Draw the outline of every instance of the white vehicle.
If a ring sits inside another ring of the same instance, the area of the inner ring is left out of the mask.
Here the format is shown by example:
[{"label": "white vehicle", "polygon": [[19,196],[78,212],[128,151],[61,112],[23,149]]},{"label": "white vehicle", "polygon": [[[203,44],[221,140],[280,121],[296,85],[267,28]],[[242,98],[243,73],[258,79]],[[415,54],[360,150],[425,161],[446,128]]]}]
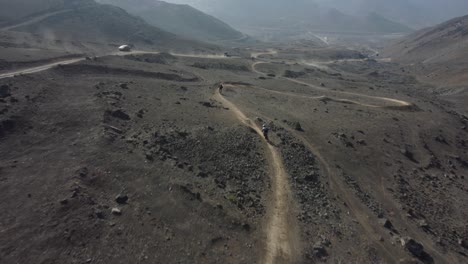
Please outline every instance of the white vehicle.
[{"label": "white vehicle", "polygon": [[123,45],[119,47],[119,51],[126,52],[132,51],[131,50],[131,46],[127,45]]}]

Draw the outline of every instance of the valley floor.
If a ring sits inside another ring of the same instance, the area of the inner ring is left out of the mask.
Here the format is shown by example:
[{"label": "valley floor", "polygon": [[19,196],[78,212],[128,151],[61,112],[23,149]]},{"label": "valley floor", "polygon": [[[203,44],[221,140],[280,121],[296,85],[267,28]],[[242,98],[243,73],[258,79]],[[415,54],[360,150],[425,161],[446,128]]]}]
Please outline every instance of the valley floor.
[{"label": "valley floor", "polygon": [[[452,104],[429,92],[427,85],[419,83],[414,76],[402,72],[398,64],[365,59],[348,52],[338,58],[331,55],[344,53],[332,48],[255,50],[228,58],[218,54],[190,54],[139,52],[83,58],[78,55],[31,65],[9,63],[0,73],[0,209],[0,263],[420,263],[466,263],[468,251],[468,190],[467,117]],[[264,139],[260,129],[263,123],[271,128],[269,141]],[[328,59],[317,55],[321,53],[331,54]]]}]

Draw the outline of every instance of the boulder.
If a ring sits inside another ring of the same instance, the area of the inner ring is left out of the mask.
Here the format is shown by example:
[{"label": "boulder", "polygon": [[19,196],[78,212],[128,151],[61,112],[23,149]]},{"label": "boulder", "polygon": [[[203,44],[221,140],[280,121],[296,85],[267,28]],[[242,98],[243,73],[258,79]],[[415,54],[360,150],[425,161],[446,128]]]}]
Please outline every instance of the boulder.
[{"label": "boulder", "polygon": [[414,159],[414,154],[410,151],[407,149],[402,149],[401,152],[405,157],[414,162],[416,162],[415,157]]},{"label": "boulder", "polygon": [[111,213],[115,215],[121,215],[122,213],[120,209],[118,208],[112,208]]},{"label": "boulder", "polygon": [[328,256],[328,254],[326,250],[321,241],[316,243],[315,243],[313,247],[313,254],[315,257],[322,258]]},{"label": "boulder", "polygon": [[468,249],[468,240],[464,239],[459,239],[458,242],[458,244],[466,249]]},{"label": "boulder", "polygon": [[128,196],[127,195],[119,194],[118,196],[117,194],[115,201],[120,204],[126,204],[128,200]]},{"label": "boulder", "polygon": [[423,245],[413,239],[409,237],[407,237],[401,239],[402,246],[404,246],[406,250],[407,250],[413,255],[419,258],[424,257],[424,249]]},{"label": "boulder", "polygon": [[11,96],[11,90],[9,86],[7,85],[1,85],[0,88],[0,98],[5,98],[9,96]]},{"label": "boulder", "polygon": [[379,224],[384,227],[388,229],[392,229],[393,227],[392,223],[387,219],[386,218],[382,218],[378,220]]},{"label": "boulder", "polygon": [[130,120],[130,116],[124,112],[125,111],[119,109],[119,110],[114,111],[110,114],[114,117],[117,118],[124,120]]}]

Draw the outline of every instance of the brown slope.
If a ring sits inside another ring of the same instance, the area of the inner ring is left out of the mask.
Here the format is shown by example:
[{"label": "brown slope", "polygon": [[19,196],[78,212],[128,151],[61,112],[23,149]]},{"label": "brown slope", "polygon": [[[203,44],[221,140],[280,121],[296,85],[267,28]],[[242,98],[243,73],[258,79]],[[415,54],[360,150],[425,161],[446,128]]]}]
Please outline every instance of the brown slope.
[{"label": "brown slope", "polygon": [[468,42],[468,16],[464,16],[453,19],[439,25],[421,30],[402,39],[398,42],[388,47],[384,53],[389,56],[396,59],[408,62],[422,62],[426,63],[445,62],[454,60],[459,61],[465,60],[468,56],[468,51],[465,44]]},{"label": "brown slope", "polygon": [[16,31],[38,34],[47,38],[63,40],[71,40],[77,42],[94,42],[104,44],[118,45],[122,43],[129,43],[134,44],[138,47],[143,47],[161,49],[182,49],[205,48],[215,48],[202,43],[184,39],[161,29],[150,25],[140,18],[129,14],[122,9],[114,6],[97,4],[93,1],[88,1],[71,6],[69,5],[53,9],[15,21],[15,23],[7,25],[3,30]]}]

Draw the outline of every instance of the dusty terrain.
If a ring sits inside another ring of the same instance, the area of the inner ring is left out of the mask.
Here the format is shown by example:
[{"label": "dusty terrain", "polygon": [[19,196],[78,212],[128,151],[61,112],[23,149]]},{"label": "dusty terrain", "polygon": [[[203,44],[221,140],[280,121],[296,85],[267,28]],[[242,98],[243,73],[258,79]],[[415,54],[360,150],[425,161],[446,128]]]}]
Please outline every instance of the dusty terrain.
[{"label": "dusty terrain", "polygon": [[[0,74],[0,207],[3,213],[0,222],[0,263],[466,263],[468,251],[468,194],[467,116],[434,93],[412,75],[401,71],[401,65],[371,59],[349,50],[291,45],[241,51],[229,58],[213,52],[138,52],[116,55],[109,50],[96,48],[95,58],[85,59],[90,53],[85,50],[32,60],[20,56],[22,47],[18,47],[18,57],[12,56]],[[271,128],[270,141],[264,140],[259,129],[264,122]],[[225,87],[221,92],[217,87],[221,81]]]},{"label": "dusty terrain", "polygon": [[429,92],[436,94],[441,98],[453,105],[453,109],[465,115],[468,115],[465,105],[468,100],[468,91],[465,86],[468,80],[468,75],[466,70],[468,66],[468,51],[465,46],[468,41],[468,16],[462,16],[450,20],[441,24],[415,32],[398,40],[394,41],[384,49],[383,55],[389,57],[401,64],[401,71],[417,76],[418,80],[431,86]]}]

